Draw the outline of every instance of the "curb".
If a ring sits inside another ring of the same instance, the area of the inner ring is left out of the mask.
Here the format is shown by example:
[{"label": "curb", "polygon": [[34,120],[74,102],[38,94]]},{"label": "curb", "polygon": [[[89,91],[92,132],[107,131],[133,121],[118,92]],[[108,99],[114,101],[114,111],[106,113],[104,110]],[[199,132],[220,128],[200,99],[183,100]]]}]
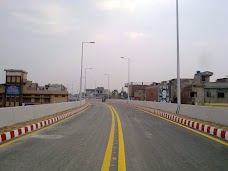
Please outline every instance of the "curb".
[{"label": "curb", "polygon": [[89,104],[86,105],[80,108],[73,111],[67,113],[60,116],[54,117],[53,118],[42,121],[35,124],[31,124],[31,125],[16,129],[17,130],[14,130],[0,134],[0,144],[4,142],[15,138],[21,136],[39,129],[52,124],[69,117],[89,107]]},{"label": "curb", "polygon": [[165,112],[162,112],[162,111],[150,108],[139,106],[127,104],[129,106],[149,112],[150,112],[157,115],[167,119],[170,120],[175,121],[173,122],[179,123],[186,126],[203,132],[217,137],[222,139],[228,141],[228,131],[225,131],[225,130],[210,126],[211,125],[206,125],[193,121],[187,119],[181,118]]}]

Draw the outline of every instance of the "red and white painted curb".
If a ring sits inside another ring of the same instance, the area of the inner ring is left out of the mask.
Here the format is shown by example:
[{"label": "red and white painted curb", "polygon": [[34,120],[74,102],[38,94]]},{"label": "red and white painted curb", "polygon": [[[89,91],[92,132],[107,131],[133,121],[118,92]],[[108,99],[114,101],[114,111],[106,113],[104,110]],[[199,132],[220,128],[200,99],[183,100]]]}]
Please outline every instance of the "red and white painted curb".
[{"label": "red and white painted curb", "polygon": [[9,132],[7,132],[0,134],[0,143],[4,143],[2,142],[10,140],[12,139],[23,135],[27,133],[32,132],[43,127],[50,125],[64,119],[69,117],[85,109],[90,105],[88,104],[80,108],[73,111],[67,113],[60,116],[55,117],[47,120],[42,121],[38,123],[23,127]]},{"label": "red and white painted curb", "polygon": [[150,112],[157,115],[162,117],[173,121],[181,124],[192,128],[203,132],[207,133],[225,140],[228,141],[228,131],[221,129],[219,129],[215,127],[208,125],[206,125],[193,121],[178,117],[168,113],[158,110],[150,108],[140,106],[130,105],[131,106],[135,108],[137,108],[145,111]]}]

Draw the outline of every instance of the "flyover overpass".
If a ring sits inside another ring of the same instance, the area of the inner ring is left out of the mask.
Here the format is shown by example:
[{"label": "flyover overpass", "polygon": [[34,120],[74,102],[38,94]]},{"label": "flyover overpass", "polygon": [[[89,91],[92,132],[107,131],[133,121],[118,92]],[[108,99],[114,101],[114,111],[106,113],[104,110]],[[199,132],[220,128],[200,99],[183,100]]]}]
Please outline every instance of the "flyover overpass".
[{"label": "flyover overpass", "polygon": [[75,170],[83,171],[86,170],[91,171],[102,170],[121,171],[127,170],[131,171],[172,170],[228,170],[228,164],[227,160],[228,152],[228,141],[216,138],[195,130],[182,126],[179,124],[156,115],[129,106],[114,102],[103,103],[96,101],[91,101],[91,106],[86,110],[72,117],[16,139],[0,144],[0,170],[8,171],[15,170]]}]

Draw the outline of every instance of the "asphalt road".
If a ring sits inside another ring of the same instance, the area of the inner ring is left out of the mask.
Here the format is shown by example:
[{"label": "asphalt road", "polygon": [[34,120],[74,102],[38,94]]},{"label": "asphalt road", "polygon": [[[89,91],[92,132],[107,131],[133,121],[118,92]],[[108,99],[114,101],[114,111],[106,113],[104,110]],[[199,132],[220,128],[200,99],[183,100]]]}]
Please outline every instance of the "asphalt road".
[{"label": "asphalt road", "polygon": [[[135,109],[117,104],[111,104],[117,112],[121,123],[122,127],[119,127],[115,114],[114,134],[113,145],[111,152],[110,170],[117,170],[120,162],[125,163],[118,160],[119,155],[125,153],[125,158],[126,170],[130,171],[173,170],[201,170],[228,170],[228,147],[174,124],[154,116]],[[110,131],[113,124],[112,114],[109,108],[102,103],[92,102],[92,106],[84,112],[74,117],[59,124],[42,131],[35,133],[30,136],[16,142],[0,148],[0,171],[26,170],[31,171],[71,170],[86,171],[96,171],[101,170],[102,166],[106,164],[104,157],[108,150],[107,145],[110,140]],[[122,131],[124,141],[122,146],[120,135],[120,131]]]}]

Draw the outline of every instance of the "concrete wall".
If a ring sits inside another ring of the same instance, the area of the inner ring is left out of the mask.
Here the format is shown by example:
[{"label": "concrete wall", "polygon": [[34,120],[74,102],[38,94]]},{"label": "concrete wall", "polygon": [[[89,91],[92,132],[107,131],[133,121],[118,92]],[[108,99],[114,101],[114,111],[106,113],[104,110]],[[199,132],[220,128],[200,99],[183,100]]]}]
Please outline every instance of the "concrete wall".
[{"label": "concrete wall", "polygon": [[[45,116],[51,115],[57,113],[67,110],[75,108],[80,106],[80,102],[78,101],[74,102],[68,102],[51,104],[47,104],[30,106],[11,107],[5,108],[0,108],[0,128],[5,126],[9,126],[14,124],[23,122],[39,118]],[[86,104],[85,103],[84,99],[82,102],[82,105]]]},{"label": "concrete wall", "polygon": [[[213,107],[194,105],[188,105],[182,104],[180,110],[180,114],[194,118],[219,124],[228,126],[228,108],[222,107]],[[136,105],[153,108],[155,109],[159,109],[167,112],[176,113],[177,105],[173,103],[162,103],[156,102],[142,101],[138,101],[132,100],[131,99],[130,104]],[[109,100],[115,102],[122,102],[127,103],[127,100]]]}]

